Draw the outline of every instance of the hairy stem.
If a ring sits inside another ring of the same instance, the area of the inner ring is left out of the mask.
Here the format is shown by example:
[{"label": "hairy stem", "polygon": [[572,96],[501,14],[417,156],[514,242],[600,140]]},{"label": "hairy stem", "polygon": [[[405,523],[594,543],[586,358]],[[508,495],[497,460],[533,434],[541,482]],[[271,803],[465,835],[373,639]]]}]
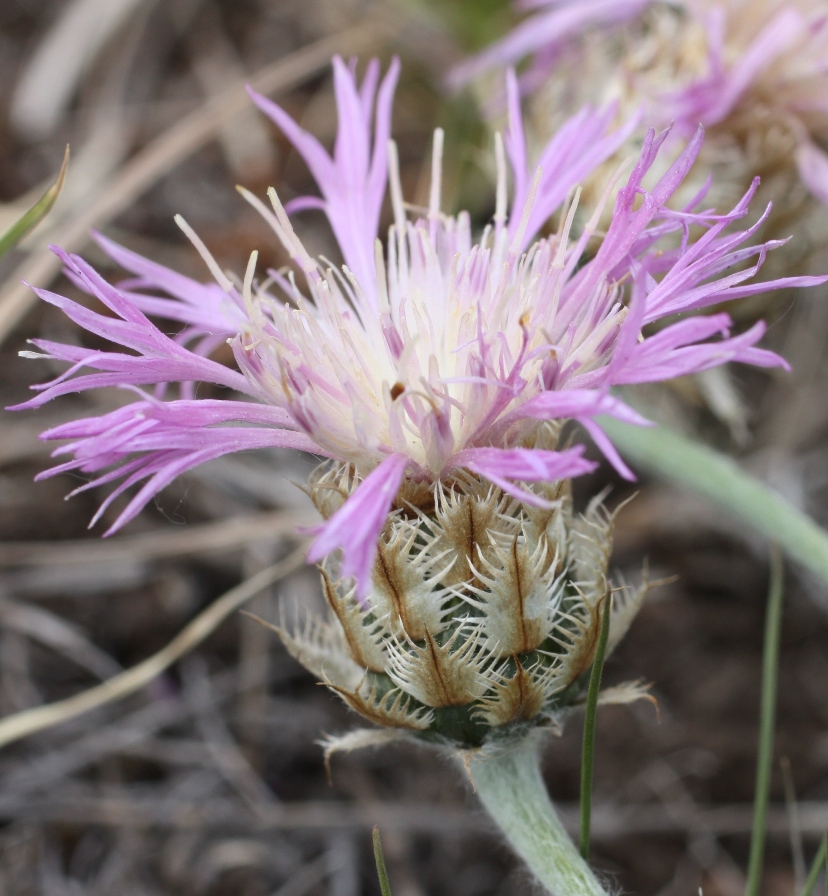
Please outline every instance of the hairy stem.
[{"label": "hairy stem", "polygon": [[783,605],[784,563],[780,549],[774,544],[771,553],[771,573],[768,595],[764,637],[760,723],[754,807],[754,817],[745,896],[758,896],[764,858],[767,810],[770,790],[774,742],[780,636]]},{"label": "hairy stem", "polygon": [[669,429],[660,426],[648,428],[625,424],[611,418],[601,417],[600,422],[624,458],[641,471],[651,472],[679,483],[708,498],[778,544],[788,556],[802,564],[828,582],[828,534],[807,516],[760,481],[741,470],[734,460]]},{"label": "hairy stem", "polygon": [[468,769],[477,793],[483,805],[499,827],[512,847],[526,863],[536,878],[552,896],[606,896],[606,893],[566,832],[549,798],[540,772],[539,741],[537,737],[528,737],[519,744],[490,756],[477,756],[471,760]]}]

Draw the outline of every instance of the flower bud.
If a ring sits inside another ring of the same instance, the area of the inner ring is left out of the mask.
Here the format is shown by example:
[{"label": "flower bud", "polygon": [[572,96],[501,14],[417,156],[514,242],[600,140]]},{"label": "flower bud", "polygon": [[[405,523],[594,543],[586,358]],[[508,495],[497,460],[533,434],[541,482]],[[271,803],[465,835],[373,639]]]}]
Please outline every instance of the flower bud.
[{"label": "flower bud", "polygon": [[[520,734],[532,726],[559,727],[565,709],[581,697],[598,642],[601,617],[611,593],[607,570],[611,550],[613,518],[596,498],[583,514],[574,514],[569,480],[533,485],[531,495],[544,506],[531,506],[470,473],[463,472],[427,488],[407,482],[381,534],[370,592],[363,603],[358,600],[353,581],[338,576],[336,560],[328,558],[320,567],[329,616],[326,620],[308,616],[289,629],[284,620],[276,629],[289,652],[363,717],[379,725],[404,731],[425,740],[466,749]],[[321,513],[329,516],[360,482],[350,465],[325,463],[311,477],[310,494]],[[644,597],[645,588],[619,590],[612,621],[611,644],[622,636]]]}]

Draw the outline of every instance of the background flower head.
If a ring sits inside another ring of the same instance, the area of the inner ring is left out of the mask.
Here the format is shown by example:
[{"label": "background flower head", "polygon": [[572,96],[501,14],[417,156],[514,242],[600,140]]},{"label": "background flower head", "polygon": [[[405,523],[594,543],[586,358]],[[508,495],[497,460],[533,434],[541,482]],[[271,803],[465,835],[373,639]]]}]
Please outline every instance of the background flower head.
[{"label": "background flower head", "polygon": [[[741,184],[758,173],[768,180],[771,175],[792,170],[817,199],[828,203],[828,109],[825,102],[828,80],[824,62],[828,45],[828,4],[816,0],[678,0],[672,3],[661,0],[529,0],[515,5],[529,15],[509,35],[456,69],[450,79],[457,86],[491,68],[530,60],[522,76],[524,91],[544,95],[541,115],[577,105],[584,101],[620,100],[624,109],[643,108],[646,122],[675,123],[677,133],[688,135],[701,123],[709,130],[709,148],[704,161],[718,166],[721,180]],[[783,199],[791,192],[791,182],[779,183],[774,198]],[[567,76],[575,65],[584,75],[576,80]]]}]

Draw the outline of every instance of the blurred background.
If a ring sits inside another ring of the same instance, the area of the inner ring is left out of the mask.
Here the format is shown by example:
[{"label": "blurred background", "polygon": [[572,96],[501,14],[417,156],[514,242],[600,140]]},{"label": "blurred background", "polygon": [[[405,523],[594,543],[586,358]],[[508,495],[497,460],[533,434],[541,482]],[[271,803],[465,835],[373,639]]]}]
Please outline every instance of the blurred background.
[{"label": "blurred background", "polygon": [[[404,61],[393,121],[407,198],[425,202],[432,128],[446,127],[443,209],[468,208],[481,227],[493,212],[491,135],[470,94],[446,100],[441,83],[450,66],[499,35],[515,20],[504,0],[2,0],[0,12],[0,231],[13,221],[53,179],[68,142],[73,155],[65,188],[48,220],[0,265],[0,398],[3,406],[25,400],[28,386],[56,374],[47,363],[20,360],[27,338],[85,339],[63,315],[39,302],[21,280],[79,297],[47,250],[50,241],[81,253],[117,282],[119,274],[87,238],[92,228],[193,277],[209,276],[171,218],[182,213],[223,265],[241,272],[252,247],[273,267],[286,261],[266,226],[235,192],[239,183],[260,195],[273,184],[284,198],[314,190],[300,158],[243,95],[246,81],[279,101],[302,125],[330,145],[336,124],[328,62],[332,53]],[[446,757],[409,745],[334,757],[328,782],[318,738],[361,724],[334,695],[316,684],[261,625],[235,613],[215,633],[141,692],[0,750],[0,894],[65,896],[355,896],[378,893],[369,829],[380,824],[395,896],[487,896],[536,892],[534,886],[493,832],[462,774]],[[646,479],[618,519],[615,564],[633,580],[646,557],[657,587],[605,672],[609,684],[640,678],[651,682],[659,703],[599,710],[594,861],[616,892],[741,895],[751,816],[768,546],[701,500]],[[86,527],[105,492],[92,490],[66,503],[64,495],[80,483],[66,475],[35,484],[32,477],[51,463],[37,433],[62,421],[111,409],[125,400],[118,394],[85,393],[24,414],[0,413],[0,716],[73,695],[152,655],[227,589],[291,552],[300,543],[293,529],[315,519],[300,488],[310,463],[285,451],[230,457],[182,477],[120,534],[103,542],[99,536],[124,503],[116,503],[92,532]],[[774,299],[769,344],[790,359],[795,372],[734,371],[741,427],[709,414],[690,385],[680,386],[667,416],[703,433],[826,525],[828,302],[817,291]],[[828,604],[825,587],[788,568],[766,894],[792,895],[828,817]],[[576,824],[581,726],[576,716],[546,752],[547,782],[569,825]],[[250,603],[250,611],[275,621],[283,600],[321,606],[316,573],[302,567]],[[301,216],[302,235],[312,253],[336,254],[321,215]],[[633,493],[604,473],[584,489],[612,484],[611,504]]]}]

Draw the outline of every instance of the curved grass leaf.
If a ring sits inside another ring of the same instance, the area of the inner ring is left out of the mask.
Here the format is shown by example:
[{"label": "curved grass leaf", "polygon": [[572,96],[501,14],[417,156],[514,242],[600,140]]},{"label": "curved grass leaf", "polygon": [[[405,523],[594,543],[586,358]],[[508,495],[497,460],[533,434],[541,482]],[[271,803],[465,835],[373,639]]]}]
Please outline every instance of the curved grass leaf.
[{"label": "curved grass leaf", "polygon": [[389,879],[385,863],[378,826],[374,826],[372,833],[374,855],[380,886],[382,896],[392,896]]},{"label": "curved grass leaf", "polygon": [[823,866],[825,866],[826,880],[826,894],[828,894],[828,829],[826,832],[812,866],[805,884],[803,888],[801,896],[812,896],[816,884]]},{"label": "curved grass leaf", "polygon": [[0,258],[12,249],[30,232],[40,223],[53,207],[62,189],[67,171],[69,159],[69,146],[67,145],[60,170],[55,180],[39,200],[4,233],[0,237]]},{"label": "curved grass leaf", "polygon": [[745,891],[746,896],[759,896],[764,861],[767,811],[769,801],[774,743],[780,640],[784,593],[784,563],[781,551],[775,544],[771,551],[771,571],[766,614],[763,655],[760,726],[754,804],[754,815],[746,886]]},{"label": "curved grass leaf", "polygon": [[590,847],[591,809],[594,755],[595,727],[599,694],[610,625],[612,602],[612,595],[610,591],[605,598],[601,613],[601,625],[598,643],[590,677],[585,712],[582,749],[580,804],[580,852],[585,861],[589,861]]}]

